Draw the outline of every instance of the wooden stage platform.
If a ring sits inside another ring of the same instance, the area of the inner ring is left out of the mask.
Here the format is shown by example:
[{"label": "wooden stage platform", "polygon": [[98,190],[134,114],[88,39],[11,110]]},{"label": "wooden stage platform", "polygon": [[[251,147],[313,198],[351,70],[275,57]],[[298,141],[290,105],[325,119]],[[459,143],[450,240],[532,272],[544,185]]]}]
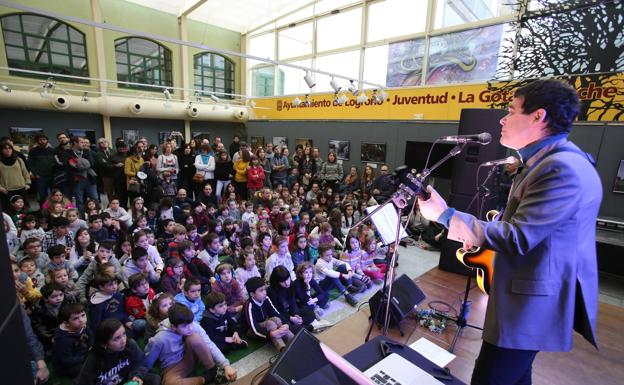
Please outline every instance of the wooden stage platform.
[{"label": "wooden stage platform", "polygon": [[[574,335],[575,348],[569,353],[542,352],[538,354],[533,367],[533,384],[538,385],[585,385],[589,384],[616,385],[624,383],[624,308],[600,303],[597,329],[600,352],[578,335]],[[451,304],[458,310],[465,286],[466,280],[464,276],[446,272],[434,268],[420,277],[415,281],[427,297],[420,306],[425,309],[430,301],[440,300]],[[318,338],[340,354],[344,354],[363,344],[369,324],[369,310],[367,305],[361,310],[323,333],[317,334]],[[448,365],[454,375],[469,384],[476,357],[481,347],[481,331],[471,328],[465,328],[456,345],[455,353],[457,357]],[[455,324],[448,326],[442,335],[436,334],[418,325],[415,318],[409,318],[400,323],[405,334],[402,338],[397,329],[389,329],[389,337],[403,343],[409,344],[424,336],[444,349],[448,349],[456,330]],[[472,302],[468,322],[482,327],[488,297],[475,287],[471,290],[469,298]],[[250,384],[255,375],[267,369],[268,363],[233,383],[239,385]],[[372,337],[381,333],[375,326]],[[262,375],[258,375],[254,384],[258,383]],[[551,325],[555,328],[559,325]]]}]

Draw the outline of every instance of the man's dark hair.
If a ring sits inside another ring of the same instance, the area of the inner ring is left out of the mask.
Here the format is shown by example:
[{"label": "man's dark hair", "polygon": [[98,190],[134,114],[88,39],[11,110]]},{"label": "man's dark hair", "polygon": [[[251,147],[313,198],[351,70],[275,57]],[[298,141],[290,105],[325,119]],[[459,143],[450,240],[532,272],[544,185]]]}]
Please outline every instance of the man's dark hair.
[{"label": "man's dark hair", "polygon": [[186,306],[182,304],[178,303],[174,303],[168,310],[168,318],[171,325],[176,326],[183,324],[188,324],[194,322],[194,315],[192,311]]},{"label": "man's dark hair", "polygon": [[138,259],[148,255],[148,254],[145,248],[139,246],[135,246],[131,252],[133,262],[134,261],[138,260]]},{"label": "man's dark hair", "polygon": [[60,310],[58,316],[59,322],[68,322],[72,315],[77,313],[85,312],[85,307],[80,303],[69,303],[63,305]]},{"label": "man's dark hair", "polygon": [[212,309],[216,306],[227,301],[224,294],[220,292],[214,291],[213,291],[206,295],[205,300],[204,302],[207,309]]},{"label": "man's dark hair", "polygon": [[66,249],[64,245],[58,244],[48,248],[47,253],[50,259],[51,259],[56,256],[66,253]]},{"label": "man's dark hair", "polygon": [[551,134],[566,133],[570,132],[572,124],[579,112],[580,108],[579,99],[577,91],[567,83],[558,80],[549,79],[534,81],[516,90],[514,96],[523,98],[522,113],[528,114],[542,108],[546,111],[546,118],[547,129]]}]

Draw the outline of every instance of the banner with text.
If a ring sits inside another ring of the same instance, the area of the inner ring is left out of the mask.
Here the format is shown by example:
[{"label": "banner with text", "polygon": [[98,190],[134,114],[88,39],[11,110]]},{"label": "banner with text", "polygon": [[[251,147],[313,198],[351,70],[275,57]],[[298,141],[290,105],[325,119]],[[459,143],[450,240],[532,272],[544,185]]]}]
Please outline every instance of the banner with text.
[{"label": "banner with text", "polygon": [[[305,98],[302,94],[297,97],[302,101],[299,105],[294,105],[295,96],[255,99],[256,106],[253,110],[252,119],[287,120],[459,120],[461,109],[466,108],[504,108],[505,104],[511,100],[516,84],[510,83],[495,83],[491,84],[462,84],[431,87],[387,90],[387,97],[380,103],[373,100],[370,89],[367,93],[368,101],[364,103],[358,103],[355,97],[347,93],[348,100],[342,106],[335,101],[334,94],[310,94],[309,103],[305,103]],[[624,73],[607,76],[581,76],[564,79],[575,85],[582,104],[579,120],[588,121],[624,121],[624,111],[621,107],[624,102]]]}]

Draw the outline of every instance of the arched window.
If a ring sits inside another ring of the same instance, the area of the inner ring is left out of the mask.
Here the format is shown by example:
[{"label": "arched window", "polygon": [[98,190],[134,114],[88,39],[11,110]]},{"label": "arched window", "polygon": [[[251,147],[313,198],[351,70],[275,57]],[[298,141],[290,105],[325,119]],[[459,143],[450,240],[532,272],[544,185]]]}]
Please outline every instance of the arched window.
[{"label": "arched window", "polygon": [[[86,50],[85,35],[77,29],[57,19],[30,13],[19,13],[0,16],[0,21],[7,58],[8,67],[38,71],[89,77]],[[47,75],[40,75],[11,71],[10,75],[33,77],[47,77]],[[90,80],[63,78],[62,81],[88,83]]]},{"label": "arched window", "polygon": [[[128,37],[115,40],[115,50],[117,74],[117,79],[121,81],[154,85],[167,86],[172,86],[172,70],[171,51],[164,46],[154,41],[137,37]],[[144,89],[159,92],[163,92],[159,88],[145,87],[120,83],[119,87]]]},{"label": "arched window", "polygon": [[222,95],[222,93],[227,94],[233,94],[235,90],[234,78],[235,76],[234,63],[226,57],[213,53],[201,53],[194,55],[194,86],[196,90],[200,90],[203,94],[208,94],[212,92],[216,92],[220,98],[233,98],[233,95]]}]

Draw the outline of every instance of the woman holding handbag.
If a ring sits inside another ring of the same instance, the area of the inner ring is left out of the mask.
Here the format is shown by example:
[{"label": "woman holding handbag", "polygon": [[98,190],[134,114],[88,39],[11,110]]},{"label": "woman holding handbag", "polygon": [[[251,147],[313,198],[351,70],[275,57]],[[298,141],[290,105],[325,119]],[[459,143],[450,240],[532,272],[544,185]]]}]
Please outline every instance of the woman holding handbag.
[{"label": "woman holding handbag", "polygon": [[200,154],[195,157],[195,166],[196,172],[193,177],[194,187],[196,197],[201,195],[203,188],[206,184],[211,184],[213,192],[216,189],[216,185],[214,177],[215,165],[215,158],[211,146],[207,143],[202,143]]}]

